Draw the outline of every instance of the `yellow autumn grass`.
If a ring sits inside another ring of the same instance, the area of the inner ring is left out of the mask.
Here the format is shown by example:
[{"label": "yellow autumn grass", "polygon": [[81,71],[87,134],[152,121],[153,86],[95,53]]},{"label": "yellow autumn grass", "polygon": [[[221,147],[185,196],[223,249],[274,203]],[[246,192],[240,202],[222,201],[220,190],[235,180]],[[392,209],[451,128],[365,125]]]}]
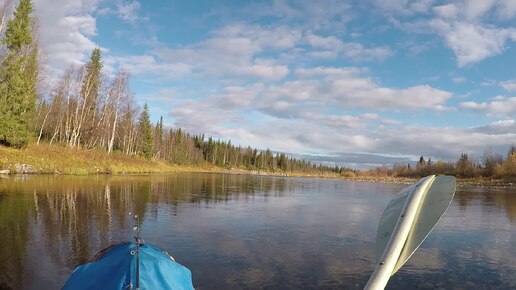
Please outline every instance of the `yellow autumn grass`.
[{"label": "yellow autumn grass", "polygon": [[273,172],[253,170],[242,168],[222,168],[211,164],[205,163],[201,165],[178,165],[163,161],[149,160],[136,156],[129,156],[119,152],[114,152],[109,154],[103,150],[72,148],[62,145],[51,145],[46,143],[38,144],[33,143],[23,149],[19,149],[2,146],[0,144],[0,170],[8,170],[12,173],[24,173],[23,170],[27,170],[31,173],[42,174],[62,174],[77,175],[100,174],[125,174],[150,173],[195,172],[206,172],[240,174],[248,174],[282,176],[303,177],[326,177],[335,178],[340,176],[338,174],[330,173],[307,174],[294,172],[294,173]]},{"label": "yellow autumn grass", "polygon": [[143,158],[135,156],[130,156],[116,152],[109,154],[101,150],[88,150],[73,148],[69,148],[65,146],[44,144],[31,144],[26,148],[22,149],[18,149],[0,146],[0,170],[9,170],[13,173],[18,173],[21,167],[27,169],[33,173],[54,174],[65,174],[80,175],[110,173],[114,174],[135,173],[158,173],[188,171],[203,171],[203,168],[199,167],[178,166],[162,161],[147,160]]}]

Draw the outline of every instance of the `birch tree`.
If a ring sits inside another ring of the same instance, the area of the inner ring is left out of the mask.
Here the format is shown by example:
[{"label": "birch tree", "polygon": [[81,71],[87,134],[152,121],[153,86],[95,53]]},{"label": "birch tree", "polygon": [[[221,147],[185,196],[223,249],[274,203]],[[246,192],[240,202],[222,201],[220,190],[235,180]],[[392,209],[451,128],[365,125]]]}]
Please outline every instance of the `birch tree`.
[{"label": "birch tree", "polygon": [[109,105],[110,107],[109,111],[111,112],[110,120],[109,124],[110,128],[108,141],[107,148],[108,153],[112,152],[114,144],[115,138],[116,133],[117,123],[121,114],[123,100],[129,95],[128,81],[129,77],[128,73],[124,71],[120,71],[113,81],[110,87],[109,94],[111,101]]}]

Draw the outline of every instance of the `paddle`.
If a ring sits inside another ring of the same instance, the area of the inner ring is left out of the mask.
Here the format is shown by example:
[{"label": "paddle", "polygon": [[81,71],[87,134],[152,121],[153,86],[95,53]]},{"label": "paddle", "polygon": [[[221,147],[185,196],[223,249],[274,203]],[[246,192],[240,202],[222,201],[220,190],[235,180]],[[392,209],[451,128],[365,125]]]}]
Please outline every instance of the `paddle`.
[{"label": "paddle", "polygon": [[450,176],[438,176],[432,175],[421,179],[414,185],[409,186],[400,191],[388,204],[380,220],[376,240],[376,267],[364,289],[384,289],[390,277],[398,271],[417,249],[432,230],[445,212],[452,200],[455,192],[455,178]]}]

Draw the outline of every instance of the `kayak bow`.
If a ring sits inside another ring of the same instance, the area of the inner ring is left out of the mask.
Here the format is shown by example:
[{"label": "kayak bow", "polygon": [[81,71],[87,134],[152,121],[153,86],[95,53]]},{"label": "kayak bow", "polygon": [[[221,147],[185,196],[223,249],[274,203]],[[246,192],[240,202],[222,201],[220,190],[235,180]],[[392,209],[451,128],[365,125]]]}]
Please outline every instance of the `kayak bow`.
[{"label": "kayak bow", "polygon": [[[99,254],[98,260],[79,266],[74,270],[64,286],[62,290],[107,289],[136,289],[137,278],[136,273],[137,262],[135,253],[136,249],[136,242],[128,242],[112,246],[102,251]],[[139,289],[193,289],[192,278],[190,270],[176,262],[166,253],[153,246],[147,244],[139,245]]]}]

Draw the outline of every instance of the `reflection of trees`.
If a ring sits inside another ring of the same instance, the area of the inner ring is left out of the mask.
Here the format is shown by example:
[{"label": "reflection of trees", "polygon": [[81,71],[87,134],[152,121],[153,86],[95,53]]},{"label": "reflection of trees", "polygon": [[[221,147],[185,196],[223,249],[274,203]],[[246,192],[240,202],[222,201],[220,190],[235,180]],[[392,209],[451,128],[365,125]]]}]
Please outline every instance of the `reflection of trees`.
[{"label": "reflection of trees", "polygon": [[99,250],[115,242],[130,239],[133,223],[129,212],[139,213],[143,223],[147,211],[156,216],[158,205],[172,205],[174,208],[181,203],[206,204],[217,203],[249,198],[257,194],[266,197],[270,195],[282,195],[287,189],[291,190],[298,183],[282,178],[238,175],[198,174],[180,174],[176,175],[131,176],[88,176],[84,177],[62,176],[44,176],[16,177],[3,180],[0,184],[0,229],[4,243],[0,248],[0,288],[17,288],[23,276],[25,262],[33,262],[37,260],[26,256],[26,247],[29,240],[36,242],[44,248],[52,263],[70,268],[87,261]]},{"label": "reflection of trees", "polygon": [[23,200],[0,192],[0,231],[1,235],[0,256],[0,289],[16,289],[20,285],[24,266],[24,256],[28,235],[28,218],[27,213],[30,206],[30,201]]},{"label": "reflection of trees", "polygon": [[455,197],[455,200],[458,204],[461,211],[464,211],[470,206],[474,203],[479,203],[483,208],[495,207],[502,210],[506,212],[508,220],[512,223],[516,223],[516,195],[508,190],[496,190],[478,189],[473,190],[466,190],[458,191]]},{"label": "reflection of trees", "polygon": [[512,223],[516,223],[516,196],[514,193],[504,192],[506,193],[494,194],[492,195],[493,199],[493,202],[498,208],[505,209],[509,220]]}]

